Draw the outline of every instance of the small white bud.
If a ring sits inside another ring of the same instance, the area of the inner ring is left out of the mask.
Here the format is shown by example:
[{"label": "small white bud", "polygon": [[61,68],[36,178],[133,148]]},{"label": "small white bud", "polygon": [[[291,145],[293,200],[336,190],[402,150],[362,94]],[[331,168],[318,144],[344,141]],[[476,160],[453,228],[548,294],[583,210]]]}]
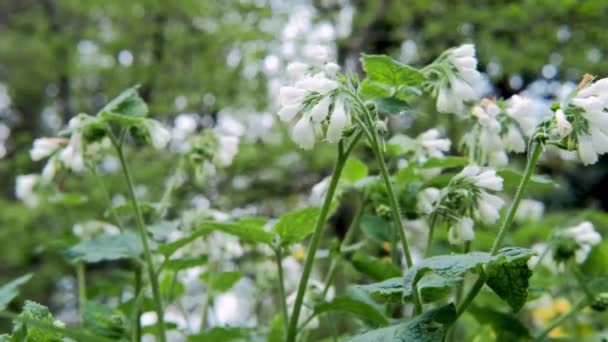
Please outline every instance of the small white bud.
[{"label": "small white bud", "polygon": [[458,222],[450,227],[448,234],[448,239],[449,243],[455,245],[460,244],[467,241],[472,241],[474,238],[474,231],[473,229],[474,223],[472,219],[467,217],[462,217]]},{"label": "small white bud", "polygon": [[341,139],[344,129],[347,128],[348,120],[346,110],[344,104],[341,100],[337,100],[335,104],[333,113],[331,114],[330,121],[327,131],[327,140],[333,143],[337,142]]},{"label": "small white bud", "polygon": [[163,149],[167,145],[171,138],[170,132],[159,122],[151,119],[146,120],[146,125],[148,132],[150,138],[153,146],[157,149]]},{"label": "small white bud", "polygon": [[564,113],[561,109],[557,109],[555,113],[556,126],[559,137],[560,138],[564,138],[569,135],[572,131],[572,127],[570,123],[566,118],[565,114]]},{"label": "small white bud", "polygon": [[311,149],[314,145],[315,141],[315,136],[314,127],[309,116],[304,116],[297,122],[293,128],[292,133],[292,139],[302,148],[307,150]]}]

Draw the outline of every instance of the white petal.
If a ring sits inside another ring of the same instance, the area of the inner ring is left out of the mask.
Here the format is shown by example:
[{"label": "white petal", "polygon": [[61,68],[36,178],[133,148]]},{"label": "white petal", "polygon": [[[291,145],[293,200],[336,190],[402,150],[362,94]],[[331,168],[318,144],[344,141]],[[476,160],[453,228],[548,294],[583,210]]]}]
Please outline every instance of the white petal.
[{"label": "white petal", "polygon": [[454,245],[462,243],[466,241],[470,241],[474,239],[473,220],[467,217],[463,217],[454,225],[450,228],[448,236],[449,243]]},{"label": "white petal", "polygon": [[462,44],[452,50],[452,54],[456,57],[474,57],[475,55],[475,48],[474,44]]},{"label": "white petal", "polygon": [[457,77],[452,77],[450,80],[450,84],[452,88],[453,93],[458,97],[463,100],[471,100],[476,99],[477,95],[474,89],[466,82]]},{"label": "white petal", "polygon": [[451,96],[451,94],[449,90],[445,87],[440,87],[438,91],[436,107],[438,112],[444,113],[448,113],[451,112],[449,96]]},{"label": "white petal", "polygon": [[310,67],[307,64],[299,62],[294,62],[287,65],[287,71],[291,78],[295,80],[299,80],[305,77],[306,74]]},{"label": "white petal", "polygon": [[283,106],[279,111],[278,114],[279,118],[284,122],[288,122],[292,120],[298,113],[301,109],[301,102],[296,104]]},{"label": "white petal", "polygon": [[328,141],[333,143],[338,142],[341,138],[343,132],[347,125],[348,121],[346,110],[342,101],[338,100],[335,104],[333,113],[331,115],[329,124],[326,136]]},{"label": "white petal", "polygon": [[561,109],[557,109],[555,113],[556,127],[560,138],[564,138],[569,135],[572,131],[572,127],[570,123],[567,119],[564,113]]},{"label": "white petal", "polygon": [[579,157],[583,164],[588,165],[593,164],[597,162],[598,158],[597,154],[593,147],[593,142],[592,144],[591,136],[584,134],[578,136],[578,151]]},{"label": "white petal", "polygon": [[313,147],[315,142],[315,138],[314,127],[309,117],[302,117],[296,124],[293,128],[292,133],[292,138],[301,148],[309,150]]},{"label": "white petal", "polygon": [[591,134],[593,146],[595,151],[599,154],[601,154],[608,153],[608,136],[605,135],[599,128],[595,127],[591,127]]},{"label": "white petal", "polygon": [[586,111],[593,112],[602,112],[604,107],[604,103],[598,98],[593,96],[593,97],[582,98],[576,97],[572,99],[571,103],[578,107],[582,108]]},{"label": "white petal", "polygon": [[472,69],[476,69],[477,67],[477,59],[474,57],[458,57],[453,59],[454,66],[460,70]]},{"label": "white petal", "polygon": [[497,176],[495,170],[488,169],[473,177],[474,182],[478,186],[489,190],[498,191],[502,191],[503,187],[503,179],[499,176]]},{"label": "white petal", "polygon": [[587,87],[583,89],[578,92],[577,97],[597,96],[599,94],[608,92],[608,80],[607,78],[603,78],[593,83]]},{"label": "white petal", "polygon": [[305,89],[295,87],[287,86],[279,88],[279,102],[281,106],[284,106],[298,104],[305,98],[308,93]]},{"label": "white petal", "polygon": [[148,134],[151,140],[153,146],[157,149],[163,149],[167,145],[171,138],[170,132],[159,122],[150,118],[146,123],[148,130]]},{"label": "white petal", "polygon": [[325,64],[324,69],[325,73],[329,76],[331,77],[335,77],[340,69],[340,67],[338,64],[329,62],[331,63],[329,63]]},{"label": "white petal", "polygon": [[310,116],[312,117],[313,121],[318,123],[319,122],[323,121],[327,116],[328,115],[329,107],[331,103],[331,98],[330,96],[326,96],[320,100],[310,111]]},{"label": "white petal", "polygon": [[508,129],[505,141],[508,148],[511,151],[518,153],[524,152],[526,149],[526,143],[522,135],[517,127],[510,125]]}]

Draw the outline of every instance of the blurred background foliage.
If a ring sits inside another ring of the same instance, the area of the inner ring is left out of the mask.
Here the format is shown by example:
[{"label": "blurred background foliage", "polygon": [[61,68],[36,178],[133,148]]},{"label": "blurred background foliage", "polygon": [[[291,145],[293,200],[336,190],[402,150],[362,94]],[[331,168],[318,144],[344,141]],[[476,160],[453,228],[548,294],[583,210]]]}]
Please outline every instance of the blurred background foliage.
[{"label": "blurred background foliage", "polygon": [[[0,199],[0,283],[27,272],[37,272],[36,280],[27,287],[26,297],[46,303],[61,276],[74,272],[62,257],[61,249],[70,244],[72,224],[89,217],[101,218],[109,203],[104,190],[91,175],[69,175],[56,184],[65,194],[78,193],[84,197],[63,197],[34,208],[26,208],[14,198],[15,175],[37,172],[42,165],[30,161],[28,153],[34,137],[52,135],[79,111],[94,114],[106,101],[133,84],[141,84],[141,93],[154,115],[169,123],[177,113],[200,113],[213,122],[222,109],[251,113],[274,113],[265,68],[277,53],[277,40],[288,18],[304,1],[242,0],[211,1],[199,0],[168,1],[152,0],[113,1],[93,0],[4,0],[0,2],[0,89],[9,100],[0,106],[0,120],[12,128],[6,155],[0,161],[1,194]],[[466,42],[476,43],[481,68],[496,86],[495,93],[505,98],[524,89],[535,86],[542,96],[553,97],[556,82],[577,82],[584,73],[608,76],[608,42],[605,38],[608,4],[605,0],[436,1],[418,0],[347,1],[343,0],[315,0],[310,3],[319,15],[314,20],[336,22],[351,13],[350,33],[337,39],[339,62],[349,69],[359,70],[358,58],[361,53],[386,53],[415,66],[427,64],[447,48]],[[311,153],[296,150],[286,135],[284,127],[278,127],[280,143],[269,144],[259,137],[243,142],[236,160],[216,185],[205,187],[192,183],[174,197],[186,202],[196,193],[204,193],[218,209],[256,205],[258,214],[275,215],[284,211],[331,170],[334,149],[325,145]],[[585,169],[558,161],[544,164],[540,171],[556,176],[562,186],[546,200],[554,207],[608,207],[603,189],[607,182],[604,161]],[[131,156],[137,183],[149,185],[144,197],[151,200],[161,197],[166,178],[175,169],[175,157],[144,150]],[[110,194],[125,193],[123,181],[119,176],[103,176]],[[244,188],[231,179],[242,174],[251,179]],[[291,164],[288,157],[297,152],[302,158]],[[426,117],[434,118],[432,110]],[[268,168],[275,169],[269,177]]]}]

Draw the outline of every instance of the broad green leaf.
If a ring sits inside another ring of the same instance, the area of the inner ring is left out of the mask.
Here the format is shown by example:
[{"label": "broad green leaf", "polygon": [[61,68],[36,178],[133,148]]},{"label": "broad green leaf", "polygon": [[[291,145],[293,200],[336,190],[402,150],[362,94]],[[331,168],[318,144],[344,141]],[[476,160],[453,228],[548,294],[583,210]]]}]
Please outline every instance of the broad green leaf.
[{"label": "broad green leaf", "polygon": [[111,114],[126,117],[145,117],[148,113],[148,108],[146,104],[137,92],[138,85],[127,89],[105,105],[100,111],[99,113],[102,118],[104,114]]},{"label": "broad green leaf", "polygon": [[204,221],[200,223],[198,232],[203,235],[205,232],[218,231],[233,235],[241,239],[242,241],[252,243],[260,243],[271,244],[274,239],[274,234],[267,232],[264,228],[266,221],[258,218],[247,218],[232,222]]},{"label": "broad green leaf", "polygon": [[254,330],[250,328],[230,327],[215,327],[211,329],[206,331],[199,334],[193,335],[188,336],[187,341],[190,342],[205,342],[209,341],[218,342],[246,341],[251,340],[252,335],[254,332]]},{"label": "broad green leaf", "polygon": [[202,255],[197,257],[189,257],[173,259],[167,260],[164,265],[164,268],[169,270],[176,271],[187,269],[200,266],[206,264],[208,260],[208,255]]},{"label": "broad green leaf", "polygon": [[381,342],[404,341],[429,342],[443,342],[448,328],[456,319],[456,310],[453,304],[445,306],[429,311],[406,322],[384,328],[369,331],[360,335],[347,339],[351,342]]},{"label": "broad green leaf", "polygon": [[67,259],[73,262],[79,261],[83,261],[87,263],[93,263],[110,260],[131,259],[139,257],[143,250],[140,238],[137,234],[131,231],[125,231],[117,235],[96,237],[90,240],[85,240],[74,246],[67,249],[65,252]]},{"label": "broad green leaf", "polygon": [[363,301],[348,297],[339,297],[329,302],[325,302],[317,305],[314,309],[315,315],[318,315],[325,312],[344,312],[353,314],[357,316],[361,319],[375,326],[384,326],[388,325],[388,321],[386,317],[373,306]]},{"label": "broad green leaf", "polygon": [[347,180],[354,183],[368,176],[368,169],[367,165],[357,158],[353,157],[350,157],[344,166],[342,173],[342,177]]},{"label": "broad green leaf", "polygon": [[457,173],[451,172],[446,172],[428,179],[423,183],[422,188],[434,187],[441,188],[442,188],[448,185],[448,184]]},{"label": "broad green leaf", "polygon": [[122,312],[105,305],[89,301],[84,305],[83,323],[83,327],[89,330],[96,335],[112,338],[118,340],[122,338],[128,338],[127,330],[128,321]]},{"label": "broad green leaf", "polygon": [[427,303],[431,303],[445,298],[452,294],[452,290],[460,284],[462,283],[463,278],[446,278],[432,274],[424,275],[417,285],[422,302]]},{"label": "broad green leaf", "polygon": [[0,287],[0,311],[3,311],[12,300],[18,296],[19,292],[19,287],[28,282],[32,278],[33,274],[27,274],[15,279],[8,283]]},{"label": "broad green leaf", "polygon": [[29,321],[36,321],[44,324],[51,325],[55,322],[49,309],[45,306],[28,300],[25,303],[21,313],[18,315],[19,319],[14,320],[13,335],[14,341],[58,342],[62,341],[63,336],[57,332],[48,330],[38,325],[29,323]]},{"label": "broad green leaf", "polygon": [[401,270],[390,261],[384,261],[362,252],[358,251],[353,255],[352,262],[353,266],[360,272],[374,279],[379,281],[399,276],[401,275]]},{"label": "broad green leaf", "polygon": [[502,341],[527,341],[530,337],[530,333],[527,327],[512,314],[501,312],[489,307],[479,307],[472,305],[468,310],[475,318],[480,323],[484,325],[490,325],[499,337],[497,340]]},{"label": "broad green leaf", "polygon": [[466,166],[469,162],[467,158],[461,157],[452,156],[448,156],[443,158],[431,158],[424,162],[420,167],[423,168],[453,168]]},{"label": "broad green leaf", "polygon": [[[503,185],[506,191],[515,191],[519,185],[522,177],[522,173],[518,171],[511,169],[505,169],[497,171],[497,175],[503,178]],[[558,187],[557,183],[554,182],[549,176],[541,175],[533,175],[530,179],[528,191],[546,191],[554,189]]]},{"label": "broad green leaf", "polygon": [[382,83],[378,82],[371,81],[370,79],[366,79],[361,82],[359,89],[359,93],[364,99],[387,98],[393,96],[394,92],[393,87],[388,87]]},{"label": "broad green leaf", "polygon": [[402,64],[385,55],[363,55],[361,59],[363,69],[370,80],[394,87],[411,86],[416,86],[420,84],[424,81],[424,77],[420,72],[413,68]]},{"label": "broad green leaf", "polygon": [[242,277],[242,273],[238,271],[230,271],[226,272],[206,272],[202,274],[200,278],[212,289],[219,292],[224,292],[230,290],[238,281]]},{"label": "broad green leaf", "polygon": [[361,219],[360,225],[362,233],[371,240],[379,243],[392,241],[392,233],[393,229],[391,223],[382,218],[378,216],[365,214]]},{"label": "broad green leaf", "polygon": [[195,240],[200,237],[208,234],[211,231],[207,228],[203,229],[200,228],[190,233],[191,234],[187,236],[177,240],[170,243],[162,244],[158,246],[157,251],[162,254],[167,258],[168,258],[181,248],[187,245]]},{"label": "broad green leaf", "polygon": [[159,283],[160,290],[161,296],[170,302],[184,295],[186,290],[185,286],[179,279],[174,272],[165,272],[162,277]]},{"label": "broad green leaf", "polygon": [[285,323],[282,315],[278,314],[270,321],[268,332],[266,336],[266,342],[284,342],[286,337],[285,336],[286,332],[285,331]]},{"label": "broad green leaf", "polygon": [[402,277],[393,277],[380,282],[363,285],[354,285],[353,287],[361,290],[367,293],[376,300],[383,302],[397,303],[401,302],[402,298],[403,290],[403,281]]},{"label": "broad green leaf", "polygon": [[499,297],[510,305],[514,312],[518,312],[526,302],[528,295],[529,279],[532,273],[527,264],[528,259],[535,253],[528,249],[512,247],[508,247],[502,249],[485,268],[485,272],[488,277],[486,283]]},{"label": "broad green leaf", "polygon": [[394,98],[379,98],[374,100],[376,106],[376,110],[380,113],[390,115],[394,114],[395,115],[403,114],[402,113],[409,108],[408,103],[400,99]]},{"label": "broad green leaf", "polygon": [[273,230],[277,233],[280,238],[281,243],[287,245],[299,242],[306,238],[310,234],[313,232],[319,213],[319,208],[311,207],[283,215],[274,226]]}]

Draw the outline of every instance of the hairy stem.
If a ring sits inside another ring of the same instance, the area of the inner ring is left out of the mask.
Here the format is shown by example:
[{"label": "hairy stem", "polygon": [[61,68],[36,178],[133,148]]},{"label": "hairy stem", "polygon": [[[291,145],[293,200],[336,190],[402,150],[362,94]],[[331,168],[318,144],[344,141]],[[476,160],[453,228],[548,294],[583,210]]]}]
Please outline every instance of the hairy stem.
[{"label": "hairy stem", "polygon": [[282,264],[283,256],[283,252],[282,247],[278,246],[275,250],[276,261],[278,270],[278,286],[280,302],[283,317],[286,330],[288,328],[289,320],[287,305],[286,300],[286,295],[284,281],[284,273]]},{"label": "hairy stem", "polygon": [[[501,247],[505,237],[512,223],[521,201],[529,184],[530,180],[543,149],[542,144],[533,142],[525,170],[513,200],[511,204],[492,247],[491,252],[492,255],[496,255]],[[472,302],[485,283],[486,279],[485,275],[483,273],[477,280],[457,310],[457,315],[460,316]]]},{"label": "hairy stem", "polygon": [[429,225],[429,231],[428,235],[427,240],[424,257],[426,258],[430,256],[431,255],[432,247],[432,243],[434,234],[434,230],[437,219],[438,214],[435,212],[432,213]]},{"label": "hairy stem", "polygon": [[157,323],[160,342],[165,342],[166,338],[163,309],[158,280],[154,271],[154,267],[147,232],[140,205],[134,191],[134,184],[130,170],[125,158],[122,146],[116,139],[112,138],[112,140],[117,151],[122,168],[126,181],[128,190],[136,220],[137,226],[144,251],[144,258],[151,286],[155,310],[157,315],[158,323]]}]

